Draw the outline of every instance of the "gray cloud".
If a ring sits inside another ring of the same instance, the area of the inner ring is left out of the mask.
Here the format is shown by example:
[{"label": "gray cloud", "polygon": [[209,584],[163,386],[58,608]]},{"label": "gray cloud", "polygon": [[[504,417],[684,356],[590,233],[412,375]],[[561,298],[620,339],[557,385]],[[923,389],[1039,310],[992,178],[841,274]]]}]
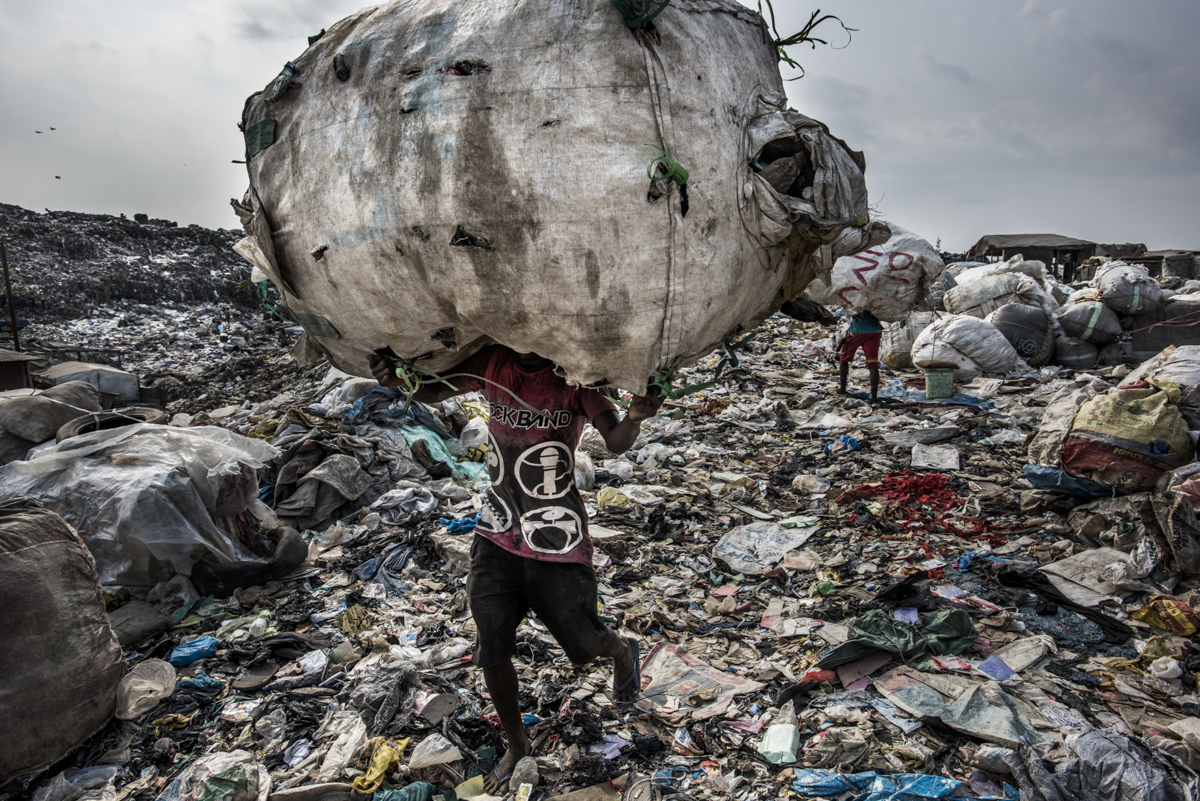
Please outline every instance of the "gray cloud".
[{"label": "gray cloud", "polygon": [[945,61],[918,48],[914,54],[915,59],[931,74],[947,77],[968,85],[975,83],[975,79],[964,65],[955,62]]},{"label": "gray cloud", "polygon": [[241,38],[260,41],[276,38],[276,34],[271,31],[259,19],[247,19],[235,24],[235,28]]}]

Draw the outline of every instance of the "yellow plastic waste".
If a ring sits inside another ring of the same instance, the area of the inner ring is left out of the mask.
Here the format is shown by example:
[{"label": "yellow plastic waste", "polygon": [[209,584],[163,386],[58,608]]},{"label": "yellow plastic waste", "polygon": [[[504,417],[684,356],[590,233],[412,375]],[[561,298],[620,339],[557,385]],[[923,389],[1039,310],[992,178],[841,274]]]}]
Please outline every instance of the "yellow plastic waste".
[{"label": "yellow plastic waste", "polygon": [[382,786],[388,774],[398,768],[404,751],[409,741],[408,737],[394,745],[388,743],[385,737],[375,737],[368,742],[369,763],[366,772],[362,775],[354,778],[352,785],[354,792],[361,795],[371,795]]},{"label": "yellow plastic waste", "polygon": [[597,496],[597,502],[601,511],[610,506],[614,506],[620,508],[624,508],[628,506],[630,502],[629,497],[618,489],[610,486],[606,486],[600,490]]},{"label": "yellow plastic waste", "polygon": [[462,409],[469,419],[481,418],[486,421],[490,420],[490,408],[484,403],[476,401],[468,401],[461,404]]}]

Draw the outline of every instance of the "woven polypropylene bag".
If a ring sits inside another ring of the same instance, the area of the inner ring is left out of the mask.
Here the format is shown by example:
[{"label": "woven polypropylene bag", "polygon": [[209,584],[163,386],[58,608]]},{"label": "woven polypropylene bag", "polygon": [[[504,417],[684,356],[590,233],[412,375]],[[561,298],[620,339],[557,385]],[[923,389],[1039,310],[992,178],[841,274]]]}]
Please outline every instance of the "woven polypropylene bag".
[{"label": "woven polypropylene bag", "polygon": [[[306,328],[308,339],[340,369],[367,376],[370,353],[384,347],[442,373],[491,341],[554,360],[571,383],[607,382],[635,391],[649,378],[694,361],[800,293],[818,269],[887,237],[883,227],[864,233],[869,218],[861,159],[817,122],[787,109],[773,39],[759,15],[732,0],[675,0],[653,21],[653,31],[631,30],[608,0],[511,4],[484,0],[409,0],[364,10],[335,24],[262,91],[248,99],[243,116],[251,187],[239,213],[253,240],[240,247],[281,291],[288,314]],[[657,150],[669,150],[687,171],[687,214],[677,183],[655,202],[648,172]],[[752,166],[800,154],[805,162],[794,184],[776,189]]]},{"label": "woven polypropylene bag", "polygon": [[26,497],[0,503],[0,607],[5,613],[5,630],[0,655],[0,779],[47,766],[59,759],[110,720],[116,704],[116,689],[122,673],[122,652],[109,624],[93,559],[76,533],[61,518]]}]

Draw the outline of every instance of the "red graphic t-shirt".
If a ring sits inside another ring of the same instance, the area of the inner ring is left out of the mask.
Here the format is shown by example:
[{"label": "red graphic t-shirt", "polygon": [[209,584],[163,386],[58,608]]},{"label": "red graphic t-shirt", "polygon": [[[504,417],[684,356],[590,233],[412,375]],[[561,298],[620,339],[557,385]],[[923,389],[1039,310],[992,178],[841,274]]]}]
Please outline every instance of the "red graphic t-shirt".
[{"label": "red graphic t-shirt", "polygon": [[487,382],[466,376],[453,381],[458,387],[487,394],[491,407],[487,464],[492,485],[484,497],[484,507],[474,531],[506,550],[528,559],[591,564],[593,548],[588,532],[587,515],[574,481],[574,454],[585,424],[616,405],[600,390],[571,387],[549,367],[528,373],[517,365],[517,355],[509,348],[494,346],[483,349],[453,371],[487,378]]}]

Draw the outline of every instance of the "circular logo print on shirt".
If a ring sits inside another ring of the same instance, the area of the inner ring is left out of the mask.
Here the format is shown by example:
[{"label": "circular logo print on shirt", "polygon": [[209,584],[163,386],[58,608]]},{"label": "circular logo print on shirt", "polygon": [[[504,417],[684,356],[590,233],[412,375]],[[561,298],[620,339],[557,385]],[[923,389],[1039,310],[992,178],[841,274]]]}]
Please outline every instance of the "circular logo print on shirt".
[{"label": "circular logo print on shirt", "polygon": [[521,532],[525,543],[533,552],[549,554],[566,554],[576,547],[583,539],[583,530],[580,518],[575,512],[564,507],[550,506],[530,511],[521,517]]},{"label": "circular logo print on shirt", "polygon": [[504,467],[504,461],[497,442],[489,429],[488,438],[488,449],[486,457],[486,465],[488,469],[490,480],[492,484],[498,484],[502,482],[505,476]]},{"label": "circular logo print on shirt", "polygon": [[483,506],[475,529],[487,533],[505,533],[513,526],[513,516],[511,511],[502,499],[489,489],[483,496]]},{"label": "circular logo print on shirt", "polygon": [[563,497],[574,485],[574,475],[573,454],[563,442],[549,441],[533,446],[520,455],[513,469],[516,474],[517,482],[524,493],[530,497],[541,500],[549,500]]}]

